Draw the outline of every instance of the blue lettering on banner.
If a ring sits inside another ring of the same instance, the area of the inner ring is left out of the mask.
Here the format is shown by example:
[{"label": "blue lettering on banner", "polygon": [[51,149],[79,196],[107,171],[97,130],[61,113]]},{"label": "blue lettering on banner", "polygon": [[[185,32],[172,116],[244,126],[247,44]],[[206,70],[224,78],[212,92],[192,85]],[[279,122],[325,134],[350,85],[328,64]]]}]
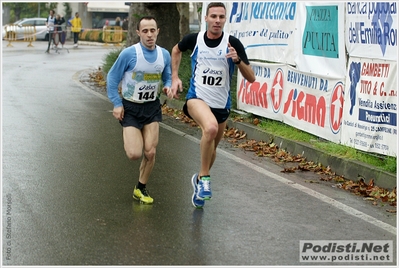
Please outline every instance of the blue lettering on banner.
[{"label": "blue lettering on banner", "polygon": [[397,12],[397,3],[395,2],[390,3],[388,2],[369,2],[369,19],[372,14],[374,14],[373,19],[374,17],[381,18],[386,17],[389,15],[398,13]]},{"label": "blue lettering on banner", "polygon": [[[293,83],[293,84],[297,84],[301,86],[306,87],[313,89],[317,89],[318,85],[318,81],[316,77],[310,75],[306,75],[301,73],[299,73],[289,70],[287,73],[287,81]],[[328,91],[327,90],[327,89],[320,88],[320,90]]]},{"label": "blue lettering on banner", "polygon": [[388,46],[397,46],[397,30],[393,22],[392,14],[397,14],[397,2],[388,3],[390,2],[372,2],[366,3],[348,2],[347,6],[348,14],[360,14],[367,15],[369,20],[371,19],[371,25],[366,25],[366,22],[362,22],[362,21],[349,24],[349,43],[375,44],[380,45],[382,54],[385,55],[387,45]]},{"label": "blue lettering on banner", "polygon": [[232,9],[229,18],[229,23],[239,23],[243,21],[252,21],[252,19],[259,20],[294,20],[296,12],[296,2],[250,2],[252,3],[244,2],[233,2]]},{"label": "blue lettering on banner", "polygon": [[271,72],[270,68],[257,66],[252,66],[252,68],[254,72],[256,77],[269,78],[270,78],[271,74]]},{"label": "blue lettering on banner", "polygon": [[361,98],[359,98],[358,101],[359,107],[372,108],[373,108],[373,102],[369,99],[365,100]]},{"label": "blue lettering on banner", "polygon": [[391,103],[383,101],[379,102],[380,101],[375,100],[374,105],[374,109],[383,110],[391,110],[396,111],[397,109],[397,104],[395,103]]},{"label": "blue lettering on banner", "polygon": [[386,112],[377,112],[363,109],[359,109],[359,121],[376,124],[383,124],[387,125],[396,126],[397,124],[397,117],[396,113]]}]

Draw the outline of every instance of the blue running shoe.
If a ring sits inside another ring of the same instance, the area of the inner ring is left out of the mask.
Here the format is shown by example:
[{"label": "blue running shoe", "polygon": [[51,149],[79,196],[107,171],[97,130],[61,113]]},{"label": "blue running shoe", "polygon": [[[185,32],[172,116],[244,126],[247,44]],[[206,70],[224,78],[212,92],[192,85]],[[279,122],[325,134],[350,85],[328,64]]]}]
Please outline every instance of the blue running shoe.
[{"label": "blue running shoe", "polygon": [[197,197],[197,199],[206,200],[207,200],[211,199],[212,195],[211,188],[210,182],[211,184],[210,177],[208,176],[204,176],[199,180],[197,188],[198,188]]},{"label": "blue running shoe", "polygon": [[197,199],[197,191],[198,193],[197,180],[198,175],[197,173],[193,175],[191,180],[194,191],[193,195],[192,196],[192,203],[194,207],[198,208],[202,208],[204,206],[205,202],[204,200]]}]

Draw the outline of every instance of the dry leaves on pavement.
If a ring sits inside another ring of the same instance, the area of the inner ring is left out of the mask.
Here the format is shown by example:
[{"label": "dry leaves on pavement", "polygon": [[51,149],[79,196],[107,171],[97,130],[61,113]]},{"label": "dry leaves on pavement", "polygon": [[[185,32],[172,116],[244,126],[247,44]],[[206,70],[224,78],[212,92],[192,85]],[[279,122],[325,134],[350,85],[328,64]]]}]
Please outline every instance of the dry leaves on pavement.
[{"label": "dry leaves on pavement", "polygon": [[90,80],[94,82],[99,86],[105,86],[106,84],[105,78],[101,68],[100,66],[97,70],[89,74],[89,76]]},{"label": "dry leaves on pavement", "polygon": [[[311,161],[306,161],[306,158],[300,155],[293,155],[286,151],[278,148],[278,146],[272,142],[257,141],[250,139],[246,139],[246,135],[244,132],[234,128],[231,128],[225,131],[225,137],[227,137],[229,142],[233,143],[237,147],[249,151],[253,151],[258,157],[269,157],[273,159],[277,162],[297,162],[299,165],[290,168],[286,167],[280,172],[287,173],[294,173],[297,171],[312,171],[321,176],[320,181],[332,181],[337,183],[337,187],[351,192],[357,195],[363,196],[368,200],[373,201],[373,205],[377,205],[379,201],[390,204],[391,206],[396,207],[396,188],[391,191],[381,188],[375,185],[372,179],[367,185],[363,178],[360,179],[355,182],[338,175],[332,171],[330,167],[325,167],[319,163],[315,163]],[[387,210],[387,212],[396,213],[396,210]],[[312,180],[308,180],[309,183],[316,183]]]},{"label": "dry leaves on pavement", "polygon": [[[244,131],[233,128],[229,128],[225,131],[224,136],[228,142],[232,144],[236,147],[248,151],[254,152],[255,155],[259,157],[268,157],[279,163],[286,162],[297,163],[297,165],[292,167],[286,167],[280,172],[287,173],[294,173],[298,171],[306,172],[311,171],[320,175],[320,181],[329,181],[336,183],[334,186],[351,192],[359,196],[363,196],[365,200],[373,201],[373,205],[378,205],[378,202],[387,203],[391,206],[396,208],[396,187],[391,191],[375,186],[372,178],[368,184],[363,178],[355,180],[348,179],[336,174],[330,167],[325,167],[319,163],[315,163],[311,161],[306,161],[306,158],[301,155],[293,155],[281,149],[271,141],[267,142],[263,141],[258,141],[251,139],[247,139],[247,135]],[[182,111],[170,108],[165,105],[162,108],[163,114],[171,116],[178,120],[191,125],[192,126],[198,126],[195,122],[187,117]],[[396,209],[388,209],[385,211],[392,213],[396,213]],[[318,183],[317,181],[311,180],[307,180],[308,183]],[[256,125],[260,122],[255,120],[252,123]],[[238,121],[241,119],[236,119],[234,120]]]}]

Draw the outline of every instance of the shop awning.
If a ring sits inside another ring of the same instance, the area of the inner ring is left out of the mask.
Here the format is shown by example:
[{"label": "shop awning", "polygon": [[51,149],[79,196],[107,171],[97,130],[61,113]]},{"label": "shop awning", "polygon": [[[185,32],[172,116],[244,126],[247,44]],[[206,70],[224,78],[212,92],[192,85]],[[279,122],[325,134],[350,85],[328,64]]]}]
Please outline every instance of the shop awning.
[{"label": "shop awning", "polygon": [[87,7],[87,11],[90,12],[124,12],[128,13],[129,11],[129,6],[125,4],[127,2],[88,2]]}]

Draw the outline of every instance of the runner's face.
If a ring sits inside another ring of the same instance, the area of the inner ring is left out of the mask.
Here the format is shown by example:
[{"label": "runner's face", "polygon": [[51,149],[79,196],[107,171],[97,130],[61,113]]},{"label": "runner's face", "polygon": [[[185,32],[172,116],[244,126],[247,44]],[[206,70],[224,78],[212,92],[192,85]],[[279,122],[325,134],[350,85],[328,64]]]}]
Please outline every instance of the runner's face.
[{"label": "runner's face", "polygon": [[140,25],[139,30],[136,30],[136,31],[140,38],[140,42],[147,48],[153,50],[151,49],[155,49],[157,37],[159,33],[159,29],[157,27],[155,20],[147,20],[143,19],[140,23]]},{"label": "runner's face", "polygon": [[222,33],[224,25],[226,21],[226,12],[224,8],[222,7],[211,7],[208,12],[208,16],[205,16],[205,20],[207,23],[208,28],[207,30],[213,35],[220,36]]}]

